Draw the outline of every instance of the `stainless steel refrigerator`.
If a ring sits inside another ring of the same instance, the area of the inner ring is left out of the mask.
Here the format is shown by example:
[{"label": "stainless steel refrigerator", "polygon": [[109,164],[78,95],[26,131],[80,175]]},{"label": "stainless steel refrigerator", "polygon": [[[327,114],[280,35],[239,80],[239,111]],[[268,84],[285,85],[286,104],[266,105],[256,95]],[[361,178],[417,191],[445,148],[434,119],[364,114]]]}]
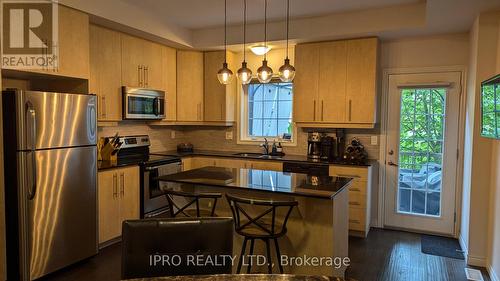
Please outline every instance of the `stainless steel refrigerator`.
[{"label": "stainless steel refrigerator", "polygon": [[97,167],[96,136],[96,97],[89,95],[11,90],[3,91],[4,148],[7,244],[7,268],[8,280],[33,280],[78,261],[96,254],[98,250],[97,233],[97,202],[96,187]]}]

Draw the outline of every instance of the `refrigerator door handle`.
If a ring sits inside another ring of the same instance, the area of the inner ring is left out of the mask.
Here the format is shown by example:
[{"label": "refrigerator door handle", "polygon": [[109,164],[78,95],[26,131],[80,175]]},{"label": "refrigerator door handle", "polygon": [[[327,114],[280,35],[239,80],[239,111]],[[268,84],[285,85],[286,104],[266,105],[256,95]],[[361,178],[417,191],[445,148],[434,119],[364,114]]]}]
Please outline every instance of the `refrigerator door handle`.
[{"label": "refrigerator door handle", "polygon": [[36,194],[37,173],[36,168],[36,157],[35,153],[36,143],[36,113],[35,109],[33,105],[30,101],[26,101],[26,122],[28,123],[26,127],[29,131],[29,149],[31,150],[29,153],[31,160],[30,179],[31,181],[29,185],[28,198],[29,200],[33,200]]}]

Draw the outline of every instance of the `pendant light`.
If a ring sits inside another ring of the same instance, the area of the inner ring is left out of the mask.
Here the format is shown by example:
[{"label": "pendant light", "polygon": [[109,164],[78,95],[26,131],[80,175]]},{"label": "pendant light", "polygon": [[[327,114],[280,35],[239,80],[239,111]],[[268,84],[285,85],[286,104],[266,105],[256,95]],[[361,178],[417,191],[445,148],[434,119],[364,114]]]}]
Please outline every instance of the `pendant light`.
[{"label": "pendant light", "polygon": [[[258,68],[257,73],[258,80],[262,83],[268,83],[272,78],[273,72],[271,68],[267,65],[267,54],[264,54],[264,59],[262,63],[262,66]],[[264,46],[267,47],[267,0],[265,0],[265,15],[264,36],[265,34]]]},{"label": "pendant light", "polygon": [[245,44],[246,42],[246,0],[244,0],[244,28],[243,35],[244,39],[243,46],[244,47],[243,52],[243,58],[242,67],[237,71],[237,75],[240,81],[243,85],[250,83],[250,82],[252,78],[252,71],[247,67],[246,56],[246,52],[245,54],[246,48]]},{"label": "pendant light", "polygon": [[225,18],[224,27],[224,61],[222,69],[218,70],[217,77],[220,83],[225,85],[230,83],[233,75],[233,72],[228,68],[227,59],[227,0],[224,0],[224,20]]},{"label": "pendant light", "polygon": [[288,55],[289,45],[288,47],[289,33],[289,0],[287,0],[287,7],[286,28],[286,57],[284,61],[284,65],[282,65],[279,69],[279,76],[282,82],[290,82],[294,79],[295,73],[295,69],[290,63],[290,61]]}]

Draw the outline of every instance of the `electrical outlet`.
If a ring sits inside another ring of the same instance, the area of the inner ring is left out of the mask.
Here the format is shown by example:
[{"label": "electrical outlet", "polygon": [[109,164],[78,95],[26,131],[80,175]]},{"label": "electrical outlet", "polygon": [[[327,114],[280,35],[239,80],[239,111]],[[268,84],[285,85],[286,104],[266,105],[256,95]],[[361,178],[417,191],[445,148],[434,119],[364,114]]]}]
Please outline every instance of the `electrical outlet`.
[{"label": "electrical outlet", "polygon": [[176,133],[175,131],[171,131],[171,139],[175,139]]},{"label": "electrical outlet", "polygon": [[371,145],[377,145],[378,143],[378,136],[371,136]]},{"label": "electrical outlet", "polygon": [[233,138],[233,132],[231,131],[227,131],[225,135],[226,140],[232,140]]}]

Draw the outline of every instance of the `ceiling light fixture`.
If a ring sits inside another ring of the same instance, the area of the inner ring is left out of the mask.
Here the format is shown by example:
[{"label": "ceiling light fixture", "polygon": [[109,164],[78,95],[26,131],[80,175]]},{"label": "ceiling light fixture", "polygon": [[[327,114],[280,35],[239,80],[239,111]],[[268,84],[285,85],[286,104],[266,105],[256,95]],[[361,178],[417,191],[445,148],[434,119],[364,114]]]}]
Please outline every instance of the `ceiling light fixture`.
[{"label": "ceiling light fixture", "polygon": [[[258,68],[257,73],[258,80],[262,83],[267,83],[272,79],[273,71],[267,64],[268,63],[266,59],[267,57],[265,52],[264,56],[264,60],[262,62],[262,66]],[[267,0],[265,0],[265,15],[264,36],[264,47],[268,48],[267,47]]]},{"label": "ceiling light fixture", "polygon": [[295,73],[295,69],[290,63],[290,61],[288,55],[289,45],[288,47],[289,35],[289,0],[287,0],[287,6],[286,27],[286,57],[284,61],[284,65],[282,65],[279,69],[279,76],[282,82],[290,82],[294,79]]},{"label": "ceiling light fixture", "polygon": [[265,54],[271,50],[271,47],[262,45],[258,45],[250,47],[251,51],[256,55],[261,56]]},{"label": "ceiling light fixture", "polygon": [[250,83],[250,82],[252,78],[252,71],[247,67],[246,56],[246,45],[245,47],[246,39],[246,0],[244,0],[244,19],[243,42],[243,58],[242,67],[237,71],[237,75],[240,81],[243,85]]},{"label": "ceiling light fixture", "polygon": [[224,26],[224,61],[222,69],[218,70],[217,77],[220,83],[225,85],[230,83],[233,75],[233,72],[228,68],[227,59],[227,0],[224,0],[224,21],[225,19]]}]

